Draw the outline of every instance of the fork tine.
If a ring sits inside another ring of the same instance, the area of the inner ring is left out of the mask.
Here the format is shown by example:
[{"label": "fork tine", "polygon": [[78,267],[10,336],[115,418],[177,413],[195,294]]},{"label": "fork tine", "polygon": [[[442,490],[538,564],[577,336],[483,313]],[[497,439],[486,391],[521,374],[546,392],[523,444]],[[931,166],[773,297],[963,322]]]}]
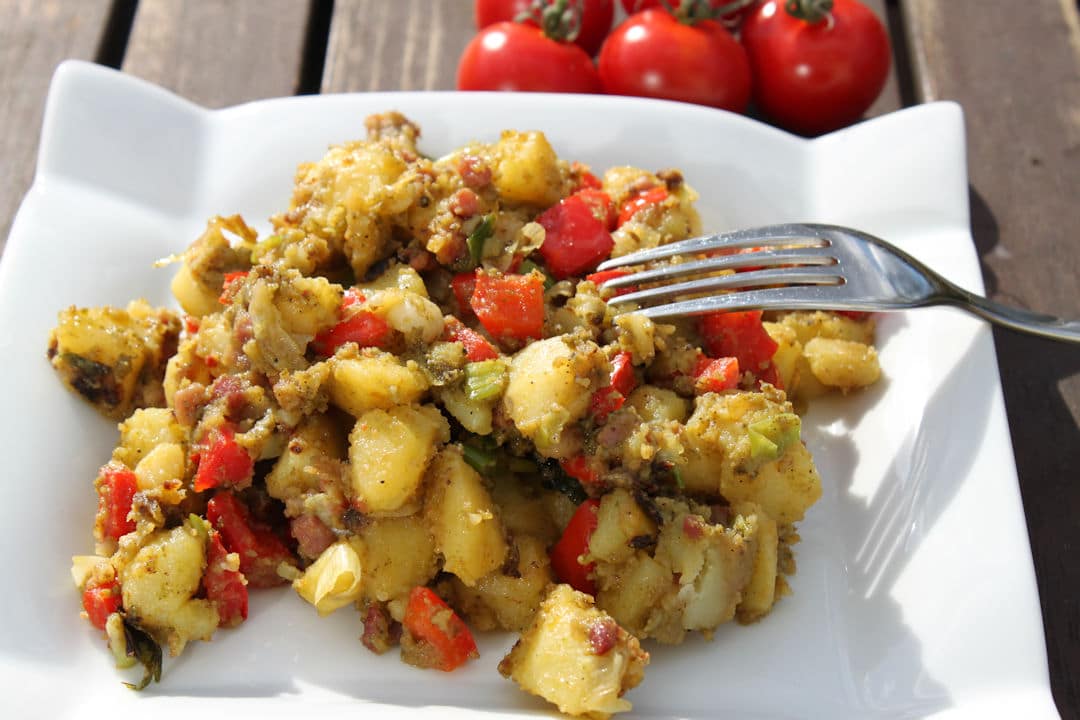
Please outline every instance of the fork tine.
[{"label": "fork tine", "polygon": [[604,287],[615,288],[707,272],[748,267],[763,267],[774,268],[787,265],[836,265],[836,260],[829,247],[804,247],[802,248],[785,248],[733,255],[723,255],[659,267],[608,280],[604,283]]},{"label": "fork tine", "polygon": [[690,255],[710,251],[729,249],[734,250],[754,247],[776,245],[800,245],[806,247],[820,247],[828,244],[820,230],[805,224],[794,224],[788,223],[734,231],[699,237],[673,243],[607,260],[599,265],[597,270],[601,271],[631,265],[637,265],[664,259],[677,255]]},{"label": "fork tine", "polygon": [[[705,296],[684,301],[629,311],[639,313],[652,319],[699,315],[719,311],[734,311],[758,309],[809,310],[836,310],[871,311],[877,308],[866,303],[846,299],[833,294],[838,285],[812,285],[808,286],[764,288]],[[795,289],[796,293],[788,292]]]},{"label": "fork tine", "polygon": [[711,291],[779,285],[834,285],[842,283],[842,279],[835,266],[809,268],[803,267],[790,267],[744,272],[734,274],[704,278],[646,289],[612,297],[607,303],[611,305],[663,300],[676,297]]}]

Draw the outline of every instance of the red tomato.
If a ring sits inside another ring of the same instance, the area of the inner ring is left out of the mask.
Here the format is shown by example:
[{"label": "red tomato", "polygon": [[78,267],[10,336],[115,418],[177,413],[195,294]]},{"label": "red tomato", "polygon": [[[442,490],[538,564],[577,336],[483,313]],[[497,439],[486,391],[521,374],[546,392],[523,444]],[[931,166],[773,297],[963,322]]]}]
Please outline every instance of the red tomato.
[{"label": "red tomato", "polygon": [[228,552],[225,548],[220,535],[216,530],[211,529],[209,536],[209,543],[207,551],[207,563],[203,578],[203,583],[207,599],[215,605],[219,615],[219,627],[231,627],[237,625],[248,617],[248,592],[244,578],[239,570],[233,570],[226,566]]},{"label": "red tomato", "polygon": [[[614,15],[614,0],[570,0],[567,10],[575,15],[577,36],[572,40],[590,56],[595,55],[611,27]],[[477,29],[482,29],[490,25],[504,21],[516,21],[525,14],[530,16],[529,24],[536,23],[535,0],[475,0],[475,17]],[[558,4],[558,0],[543,0],[547,9]]]},{"label": "red tomato", "polygon": [[700,21],[693,25],[685,25],[664,10],[652,9],[631,16],[616,28],[604,43],[599,56],[599,74],[605,93],[660,98],[701,104],[738,112],[746,110],[751,91],[751,75],[746,53],[737,40],[718,22],[711,20]]},{"label": "red tomato", "polygon": [[535,339],[542,337],[544,320],[543,277],[538,273],[518,275],[491,274],[478,270],[474,290],[469,301],[471,307],[485,329],[495,338],[508,338],[516,340]]},{"label": "red tomato", "polygon": [[454,670],[468,660],[479,656],[475,641],[469,629],[457,614],[430,588],[419,586],[411,590],[405,612],[403,626],[422,649],[422,655],[425,661],[430,661],[430,666],[448,672]]},{"label": "red tomato", "polygon": [[575,589],[592,595],[596,593],[595,581],[590,577],[595,564],[585,565],[579,562],[579,558],[588,551],[589,540],[598,523],[597,510],[601,501],[595,499],[586,499],[577,509],[560,538],[551,549],[550,554],[552,568],[558,580],[570,585]]},{"label": "red tomato", "polygon": [[220,491],[208,502],[206,516],[212,527],[221,534],[222,543],[229,552],[237,552],[240,560],[240,570],[248,581],[248,586],[254,588],[276,586],[286,581],[277,574],[277,567],[281,562],[294,563],[293,556],[282,540],[268,527],[252,520],[247,507],[230,491]]},{"label": "red tomato", "polygon": [[85,587],[82,598],[82,604],[91,623],[99,629],[104,630],[109,615],[119,610],[122,603],[122,597],[120,587],[117,581],[113,580],[108,583],[100,585],[91,583]]},{"label": "red tomato", "polygon": [[535,221],[545,228],[545,238],[538,251],[552,275],[560,279],[573,275],[579,275],[592,269],[609,255],[615,243],[608,229],[609,211],[596,196],[606,194],[593,190],[586,190],[565,198],[537,217]]},{"label": "red tomato", "polygon": [[577,45],[559,42],[548,37],[538,28],[511,22],[504,22],[486,27],[471,40],[464,50],[458,65],[457,86],[458,90],[478,90],[595,93],[600,91],[599,79],[590,57]]},{"label": "red tomato", "polygon": [[835,0],[828,17],[811,22],[790,15],[781,0],[770,0],[758,6],[742,25],[741,38],[749,56],[754,78],[754,99],[760,110],[780,126],[805,135],[815,135],[840,128],[858,120],[880,94],[888,74],[891,53],[887,31],[875,14],[855,0]]}]

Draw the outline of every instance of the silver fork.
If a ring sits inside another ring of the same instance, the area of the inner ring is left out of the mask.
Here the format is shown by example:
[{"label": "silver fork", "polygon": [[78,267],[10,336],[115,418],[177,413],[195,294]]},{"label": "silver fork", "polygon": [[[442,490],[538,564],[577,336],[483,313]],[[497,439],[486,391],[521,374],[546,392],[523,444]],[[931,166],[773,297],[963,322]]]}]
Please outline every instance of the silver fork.
[{"label": "silver fork", "polygon": [[[728,253],[670,263],[608,280],[602,286],[613,289],[660,284],[612,297],[609,305],[643,304],[675,299],[669,303],[633,309],[653,319],[695,315],[716,311],[759,309],[811,309],[857,311],[889,311],[933,305],[957,306],[989,321],[1014,330],[1056,340],[1080,343],[1080,323],[999,304],[956,286],[908,254],[881,239],[850,228],[822,224],[798,223],[773,225],[695,238],[623,256],[602,263],[597,271],[647,264],[680,256],[696,257],[707,253]],[[668,284],[671,280],[720,271],[736,269],[736,273],[696,278]]]}]

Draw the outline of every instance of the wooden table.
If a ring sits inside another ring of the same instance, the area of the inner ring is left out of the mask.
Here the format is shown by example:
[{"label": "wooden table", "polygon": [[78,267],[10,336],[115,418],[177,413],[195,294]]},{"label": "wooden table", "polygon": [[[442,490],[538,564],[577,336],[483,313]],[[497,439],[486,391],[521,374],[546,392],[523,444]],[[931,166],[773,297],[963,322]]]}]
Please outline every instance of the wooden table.
[{"label": "wooden table", "polygon": [[[31,180],[46,88],[56,64],[69,57],[93,60],[151,80],[201,104],[218,107],[264,97],[319,92],[452,89],[456,59],[473,31],[470,0],[0,0],[0,250],[15,210]],[[896,60],[890,83],[870,115],[929,100],[950,99],[961,103],[966,113],[973,231],[990,296],[996,299],[1069,317],[1080,317],[1080,241],[1071,236],[1080,225],[1080,24],[1075,0],[866,0],[890,25]],[[994,331],[1042,604],[1054,697],[1064,718],[1080,718],[1080,561],[1072,553],[1080,550],[1080,348]],[[989,517],[977,533],[994,527]]]}]

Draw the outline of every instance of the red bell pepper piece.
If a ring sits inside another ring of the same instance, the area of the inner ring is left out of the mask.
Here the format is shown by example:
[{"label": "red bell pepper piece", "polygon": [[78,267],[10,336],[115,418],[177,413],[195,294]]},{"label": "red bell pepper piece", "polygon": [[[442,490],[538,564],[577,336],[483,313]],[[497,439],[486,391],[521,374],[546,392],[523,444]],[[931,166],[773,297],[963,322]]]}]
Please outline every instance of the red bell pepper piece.
[{"label": "red bell pepper piece", "polygon": [[470,305],[485,329],[496,339],[511,338],[518,340],[542,338],[544,320],[543,277],[536,272],[523,275],[509,275],[479,271],[475,275],[476,281],[475,288],[470,299]]},{"label": "red bell pepper piece", "polygon": [[499,352],[484,336],[461,323],[457,318],[451,317],[446,321],[444,337],[451,342],[460,342],[464,347],[468,362],[476,362],[499,358]]},{"label": "red bell pepper piece", "polygon": [[599,499],[586,499],[577,509],[560,538],[551,549],[550,554],[551,564],[558,580],[570,585],[575,589],[592,595],[596,593],[595,583],[591,576],[595,564],[582,564],[579,558],[588,551],[589,540],[598,523],[597,512],[600,503]]},{"label": "red bell pepper piece", "polygon": [[609,232],[615,229],[617,216],[614,204],[609,195],[601,190],[592,188],[587,188],[578,191],[571,196],[583,200],[592,210],[594,217],[601,221]]},{"label": "red bell pepper piece", "polygon": [[209,543],[207,553],[207,564],[203,579],[207,599],[213,603],[218,611],[220,627],[233,627],[246,619],[248,614],[248,592],[242,573],[238,570],[232,570],[227,565],[227,552],[218,531],[211,529],[209,533]]},{"label": "red bell pepper piece", "polygon": [[227,304],[231,301],[233,292],[231,287],[236,281],[241,280],[247,276],[249,271],[237,271],[226,273],[224,276],[222,291],[219,297],[220,304]]},{"label": "red bell pepper piece", "polygon": [[411,590],[405,612],[403,625],[416,643],[422,647],[422,656],[431,662],[431,666],[447,672],[454,670],[470,659],[479,657],[474,637],[460,617],[430,588],[419,586]]},{"label": "red bell pepper piece", "polygon": [[362,295],[352,290],[345,292],[339,311],[344,319],[332,327],[317,334],[312,343],[312,347],[316,353],[329,357],[341,346],[350,342],[356,343],[360,348],[369,347],[384,347],[390,338],[392,332],[387,322],[381,317],[369,311],[355,308],[364,300]]},{"label": "red bell pepper piece", "polygon": [[[630,275],[631,271],[620,269],[611,269],[592,273],[586,275],[585,279],[594,283],[598,286],[609,280]],[[612,290],[615,296],[623,295],[631,292],[635,292],[638,288],[635,286],[628,286],[617,288]]]},{"label": "red bell pepper piece", "polygon": [[640,211],[665,201],[669,194],[666,188],[662,185],[641,191],[624,201],[620,208],[616,227],[622,226]]},{"label": "red bell pepper piece", "polygon": [[632,354],[624,351],[616,354],[611,362],[612,368],[608,385],[599,389],[593,394],[590,404],[590,410],[597,423],[604,424],[609,414],[618,410],[624,405],[625,401],[636,385],[636,380],[632,366]]},{"label": "red bell pepper piece", "polygon": [[602,181],[594,174],[587,169],[585,165],[577,161],[571,162],[571,173],[577,175],[577,184],[575,190],[590,189],[600,190],[602,187]]},{"label": "red bell pepper piece", "polygon": [[590,458],[583,455],[578,455],[571,458],[560,461],[560,465],[566,474],[586,484],[593,484],[599,481],[599,472]]},{"label": "red bell pepper piece", "polygon": [[122,597],[119,583],[114,579],[107,583],[99,584],[89,583],[84,589],[82,596],[82,603],[90,621],[96,628],[104,630],[108,616],[120,609],[122,602]]},{"label": "red bell pepper piece", "polygon": [[711,313],[703,316],[700,322],[700,333],[702,337],[702,347],[710,357],[733,357],[737,358],[740,369],[758,375],[768,367],[779,345],[769,335],[762,325],[762,310]]},{"label": "red bell pepper piece", "polygon": [[137,479],[133,471],[118,463],[109,463],[102,468],[95,486],[98,494],[99,508],[98,514],[101,519],[101,527],[104,538],[115,540],[126,534],[135,530],[136,523],[128,517],[132,507],[134,494],[138,491]]},{"label": "red bell pepper piece", "polygon": [[592,269],[611,254],[614,244],[606,219],[606,210],[597,210],[601,202],[597,196],[607,197],[603,193],[593,190],[586,190],[565,198],[536,218],[536,222],[545,228],[545,238],[538,251],[552,275],[560,279],[573,275],[580,275]]},{"label": "red bell pepper piece", "polygon": [[239,445],[235,439],[234,431],[227,424],[212,431],[205,442],[205,449],[198,453],[198,466],[193,483],[194,491],[200,492],[213,488],[224,486],[242,488],[250,483],[254,467],[254,461],[244,448]]},{"label": "red bell pepper piece", "polygon": [[735,357],[710,358],[702,355],[694,371],[695,389],[698,393],[715,392],[720,392],[738,387],[739,377],[739,362]]},{"label": "red bell pepper piece", "polygon": [[451,289],[457,302],[459,311],[457,316],[462,317],[472,313],[471,300],[476,284],[476,274],[473,272],[464,272],[454,275],[451,281]]},{"label": "red bell pepper piece", "polygon": [[282,540],[268,527],[251,519],[248,509],[232,492],[220,491],[208,502],[206,517],[214,529],[220,532],[223,545],[228,551],[238,553],[240,560],[240,570],[252,588],[270,587],[287,582],[277,574],[277,566],[283,562],[294,564],[293,555]]}]

